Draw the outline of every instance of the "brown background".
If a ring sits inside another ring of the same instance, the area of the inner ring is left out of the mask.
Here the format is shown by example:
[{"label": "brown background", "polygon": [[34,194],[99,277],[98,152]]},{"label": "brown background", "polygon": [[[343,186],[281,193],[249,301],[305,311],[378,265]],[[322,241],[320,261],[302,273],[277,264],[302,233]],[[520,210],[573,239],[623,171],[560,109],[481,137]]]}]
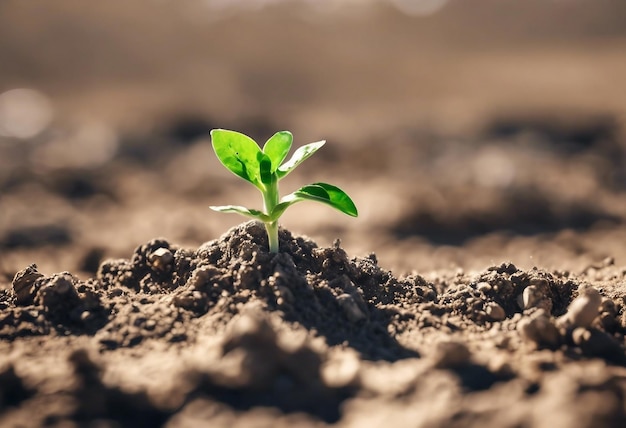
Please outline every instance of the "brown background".
[{"label": "brown background", "polygon": [[21,106],[27,117],[50,108],[52,122],[33,138],[0,137],[0,268],[7,283],[16,271],[35,261],[46,274],[64,269],[92,274],[97,259],[126,256],[139,244],[159,235],[189,247],[217,237],[243,218],[210,212],[208,205],[228,203],[259,207],[261,196],[219,166],[210,147],[208,131],[215,126],[243,131],[262,142],[277,130],[290,129],[298,145],[325,138],[329,144],[281,185],[285,193],[311,181],[328,181],[345,189],[359,206],[361,217],[352,220],[323,206],[302,203],[284,216],[283,225],[294,232],[307,234],[326,247],[338,236],[350,254],[364,255],[375,250],[383,266],[400,272],[414,270],[425,272],[453,267],[479,268],[508,259],[519,265],[581,269],[610,255],[623,264],[626,208],[624,163],[626,108],[626,3],[616,0],[582,1],[449,1],[433,15],[405,15],[389,2],[276,2],[263,8],[251,2],[224,8],[211,7],[217,2],[185,1],[84,2],[67,0],[0,2],[0,94],[19,87],[37,90],[49,103]]}]

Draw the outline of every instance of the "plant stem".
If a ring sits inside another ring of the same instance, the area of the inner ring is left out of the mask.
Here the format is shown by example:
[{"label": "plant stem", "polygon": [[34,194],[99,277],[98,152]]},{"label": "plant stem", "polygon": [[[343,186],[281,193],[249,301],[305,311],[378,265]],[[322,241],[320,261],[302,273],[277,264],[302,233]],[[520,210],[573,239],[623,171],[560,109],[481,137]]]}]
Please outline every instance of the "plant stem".
[{"label": "plant stem", "polygon": [[277,253],[279,249],[278,225],[278,220],[273,222],[265,223],[265,227],[267,232],[269,244],[269,253]]},{"label": "plant stem", "polygon": [[[271,182],[266,187],[265,192],[263,192],[265,214],[269,215],[272,211],[279,201],[278,182],[278,178],[274,175]],[[269,253],[277,253],[279,249],[278,224],[278,220],[270,222],[265,222],[265,226],[268,237],[269,247]]]}]

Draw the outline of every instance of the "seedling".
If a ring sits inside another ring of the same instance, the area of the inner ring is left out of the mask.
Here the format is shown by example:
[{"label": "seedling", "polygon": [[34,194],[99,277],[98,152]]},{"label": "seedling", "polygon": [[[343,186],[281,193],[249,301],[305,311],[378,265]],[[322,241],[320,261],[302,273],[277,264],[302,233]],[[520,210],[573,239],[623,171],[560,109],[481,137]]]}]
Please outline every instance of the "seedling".
[{"label": "seedling", "polygon": [[240,214],[263,222],[267,232],[270,252],[275,253],[279,251],[278,220],[288,207],[298,202],[308,200],[324,203],[350,216],[357,217],[358,213],[356,206],[347,194],[337,187],[326,183],[316,183],[305,186],[279,199],[278,182],[324,145],[325,141],[314,142],[298,148],[289,160],[283,163],[292,145],[293,137],[289,131],[276,132],[265,144],[262,150],[256,142],[248,136],[238,132],[221,129],[215,129],[211,131],[212,146],[220,162],[231,172],[254,185],[263,194],[263,211],[234,205],[220,206],[210,206],[215,211]]}]

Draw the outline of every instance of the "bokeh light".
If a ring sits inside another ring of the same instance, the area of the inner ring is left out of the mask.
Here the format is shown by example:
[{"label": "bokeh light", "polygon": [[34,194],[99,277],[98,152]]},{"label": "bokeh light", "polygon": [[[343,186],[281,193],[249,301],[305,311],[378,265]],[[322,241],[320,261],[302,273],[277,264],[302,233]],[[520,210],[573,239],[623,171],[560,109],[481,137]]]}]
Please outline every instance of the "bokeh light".
[{"label": "bokeh light", "polygon": [[22,139],[26,139],[31,138],[41,133],[51,122],[53,115],[53,109],[50,100],[44,95],[36,90],[24,88],[19,88],[6,91],[0,95],[0,135],[7,137],[12,137]]}]

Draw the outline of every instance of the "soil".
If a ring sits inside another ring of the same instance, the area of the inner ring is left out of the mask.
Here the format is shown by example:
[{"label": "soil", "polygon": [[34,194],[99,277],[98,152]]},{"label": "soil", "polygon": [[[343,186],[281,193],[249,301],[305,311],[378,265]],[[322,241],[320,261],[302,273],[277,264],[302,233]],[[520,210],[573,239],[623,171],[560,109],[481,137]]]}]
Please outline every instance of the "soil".
[{"label": "soil", "polygon": [[[626,9],[613,2],[525,2],[522,7],[496,1],[452,2],[434,16],[408,16],[391,7],[402,2],[370,2],[368,7],[316,9],[297,2],[276,2],[259,9],[206,9],[193,2],[95,4],[63,0],[0,3],[0,298],[0,427],[568,427],[622,427],[626,425],[626,102],[623,90]],[[283,193],[317,180],[338,185],[353,197],[360,213],[357,220],[312,203],[295,204],[281,219],[280,253],[269,254],[263,225],[209,210],[208,205],[261,203],[258,192],[220,166],[211,149],[207,131],[215,127],[234,128],[262,141],[280,128],[293,131],[296,146],[323,138],[329,142],[280,184]]]},{"label": "soil", "polygon": [[279,254],[268,253],[264,226],[249,221],[192,250],[156,238],[138,247],[129,259],[112,259],[101,262],[96,276],[85,281],[68,272],[44,276],[34,264],[17,273],[11,287],[0,295],[3,354],[2,385],[3,424],[7,426],[62,426],[69,421],[81,425],[100,423],[106,426],[196,426],[206,423],[219,426],[324,426],[375,426],[387,424],[407,426],[621,426],[626,422],[623,403],[626,369],[623,277],[626,273],[608,260],[590,275],[520,269],[507,262],[470,275],[461,271],[438,276],[432,282],[416,274],[397,277],[379,266],[375,255],[350,258],[337,240],[332,247],[318,247],[313,241],[281,229]]}]

